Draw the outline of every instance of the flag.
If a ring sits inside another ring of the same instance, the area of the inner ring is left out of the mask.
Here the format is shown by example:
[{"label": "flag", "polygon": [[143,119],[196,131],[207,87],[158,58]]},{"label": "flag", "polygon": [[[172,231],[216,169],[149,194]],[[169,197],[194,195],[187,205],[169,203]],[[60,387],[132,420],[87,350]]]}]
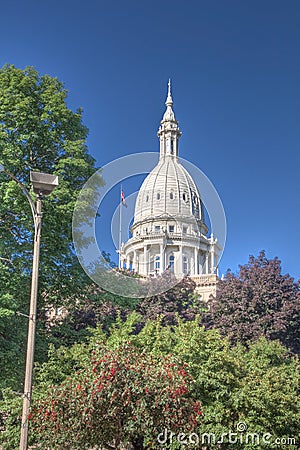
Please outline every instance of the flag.
[{"label": "flag", "polygon": [[121,199],[122,205],[126,207],[127,209],[127,206],[124,192],[122,189],[121,194]]}]

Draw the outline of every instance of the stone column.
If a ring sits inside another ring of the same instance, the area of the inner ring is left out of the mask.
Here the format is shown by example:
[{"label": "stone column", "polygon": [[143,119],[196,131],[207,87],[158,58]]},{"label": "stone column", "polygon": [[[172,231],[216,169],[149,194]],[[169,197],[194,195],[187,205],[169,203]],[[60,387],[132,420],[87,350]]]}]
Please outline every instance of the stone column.
[{"label": "stone column", "polygon": [[208,266],[208,253],[206,253],[205,258],[205,274],[208,274],[209,273]]},{"label": "stone column", "polygon": [[129,270],[130,268],[130,257],[128,253],[126,260],[126,269]]},{"label": "stone column", "polygon": [[144,258],[143,269],[143,273],[146,275],[148,275],[148,269],[147,252],[147,245],[145,245],[144,248]]},{"label": "stone column", "polygon": [[137,271],[137,255],[136,250],[134,250],[133,255],[133,260],[132,269],[135,271]]},{"label": "stone column", "polygon": [[163,273],[165,269],[165,258],[164,245],[162,244],[160,244],[160,273]]},{"label": "stone column", "polygon": [[212,245],[210,253],[211,258],[210,259],[210,271],[213,275],[214,271],[214,264],[215,266],[214,262],[215,264],[214,257],[214,245]]},{"label": "stone column", "polygon": [[179,264],[178,271],[180,276],[184,275],[183,274],[183,249],[181,244],[179,247]]},{"label": "stone column", "polygon": [[195,246],[194,251],[194,275],[198,275],[198,266],[199,268],[198,259],[198,250]]},{"label": "stone column", "polygon": [[204,273],[203,266],[203,254],[201,257],[199,254],[199,263],[198,267],[199,271],[198,269],[198,274],[201,275]]}]

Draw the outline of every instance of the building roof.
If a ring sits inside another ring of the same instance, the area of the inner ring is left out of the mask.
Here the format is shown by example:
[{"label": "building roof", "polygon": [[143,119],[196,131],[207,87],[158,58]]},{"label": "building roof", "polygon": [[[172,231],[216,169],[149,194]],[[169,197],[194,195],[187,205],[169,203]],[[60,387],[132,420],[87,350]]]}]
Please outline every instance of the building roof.
[{"label": "building roof", "polygon": [[160,140],[160,159],[157,165],[145,179],[139,191],[136,202],[134,218],[134,225],[138,222],[163,216],[167,216],[172,217],[176,220],[180,218],[198,220],[204,222],[203,208],[199,191],[192,177],[178,160],[178,142],[181,135],[173,109],[173,101],[171,93],[171,84],[169,79],[168,88],[168,93],[166,101],[166,110],[161,121],[160,127],[158,131],[158,136]]},{"label": "building roof", "polygon": [[134,219],[134,223],[164,215],[168,215],[176,219],[181,218],[187,219],[191,218],[204,221],[203,213],[203,209],[199,192],[196,185],[191,176],[187,171],[180,163],[176,157],[170,155],[160,159],[157,165],[145,179],[139,191],[136,201]]}]

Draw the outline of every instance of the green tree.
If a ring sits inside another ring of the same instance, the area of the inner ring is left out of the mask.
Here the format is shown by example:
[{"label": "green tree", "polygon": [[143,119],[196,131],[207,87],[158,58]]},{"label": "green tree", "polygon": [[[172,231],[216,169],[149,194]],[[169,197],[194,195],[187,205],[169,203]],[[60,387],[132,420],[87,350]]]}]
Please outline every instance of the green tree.
[{"label": "green tree", "polygon": [[[132,371],[132,379],[138,380],[137,394],[144,388],[146,381],[142,378],[140,362],[144,362],[151,367],[151,359],[169,364],[174,362],[182,367],[195,381],[189,385],[187,394],[190,400],[201,400],[201,409],[203,413],[196,432],[200,440],[203,433],[214,433],[217,441],[223,433],[236,432],[238,423],[243,422],[247,425],[249,433],[272,433],[272,442],[267,448],[276,448],[274,439],[291,438],[299,439],[298,432],[300,428],[299,387],[299,362],[297,357],[288,356],[286,348],[276,341],[269,341],[263,338],[246,348],[241,344],[232,347],[227,339],[222,338],[216,329],[206,330],[199,325],[200,320],[190,321],[183,321],[179,319],[177,325],[165,326],[159,320],[147,321],[140,333],[135,334],[137,325],[141,319],[137,314],[131,314],[125,323],[120,319],[111,327],[109,336],[99,327],[93,330],[89,342],[78,344],[71,347],[50,348],[49,361],[38,366],[33,398],[37,400],[44,398],[49,406],[56,393],[62,394],[61,385],[68,389],[75,389],[84,376],[93,379],[98,372],[88,375],[93,368],[89,362],[102,353],[104,348],[111,355],[130,343],[133,358],[127,354],[127,363]],[[14,437],[19,431],[16,408],[12,405],[13,414],[6,420],[7,426],[2,438],[4,450],[16,450],[12,445]],[[245,442],[234,444],[237,449],[263,450],[263,445],[253,445],[250,439],[247,445]],[[0,404],[0,409],[6,413],[10,410],[10,398],[8,394],[5,404]],[[108,400],[114,389],[113,385],[105,384],[105,394]],[[160,391],[159,384],[153,386],[153,396],[158,395]],[[223,442],[221,449],[232,449],[232,444]],[[206,444],[208,450],[216,450],[216,444]],[[131,406],[127,405],[124,416],[130,411]],[[148,417],[143,413],[140,417],[141,422]],[[109,371],[114,359],[110,359],[111,363],[107,366]],[[297,449],[297,444],[288,448]],[[125,373],[123,380],[129,381]],[[165,448],[172,448],[167,442]],[[152,434],[153,441],[158,437]],[[175,428],[168,431],[178,432]],[[66,421],[73,420],[67,416]],[[184,427],[179,431],[186,432]],[[120,396],[123,388],[118,391]],[[136,355],[146,355],[140,358]],[[138,368],[135,374],[135,364]],[[149,449],[151,438],[149,435]]]},{"label": "green tree", "polygon": [[[14,174],[30,190],[29,174],[30,170],[52,173],[59,176],[59,185],[50,196],[43,200],[43,217],[39,288],[39,302],[40,320],[42,308],[64,305],[70,307],[78,296],[90,282],[79,265],[73,249],[71,224],[73,210],[77,196],[84,183],[95,171],[93,158],[87,153],[86,140],[88,129],[82,124],[82,110],[74,112],[67,107],[67,91],[59,80],[48,75],[40,76],[34,68],[28,67],[23,70],[7,64],[0,71],[0,161],[8,171]],[[2,172],[0,178],[0,314],[3,318],[0,334],[1,353],[7,361],[0,368],[0,387],[7,383],[15,386],[21,382],[14,375],[7,382],[7,372],[23,374],[23,370],[18,370],[25,360],[19,355],[24,355],[24,338],[27,328],[26,317],[16,317],[13,313],[17,311],[28,314],[32,254],[33,222],[28,202],[19,186]],[[8,340],[12,329],[17,329],[16,335]],[[42,328],[42,322],[38,322],[38,333]],[[38,343],[43,341],[38,339],[37,352],[41,348]],[[101,176],[96,181],[101,184]]]},{"label": "green tree", "polygon": [[282,439],[295,438],[295,445],[290,445],[289,448],[298,448],[299,444],[300,404],[299,389],[300,381],[299,360],[295,357],[287,357],[286,349],[277,341],[270,342],[261,337],[257,342],[251,344],[247,353],[240,344],[236,353],[238,358],[242,363],[239,387],[234,393],[233,402],[236,413],[236,421],[247,423],[247,431],[259,433],[261,437],[266,432],[272,435],[268,448],[278,448],[275,442],[275,438]]},{"label": "green tree", "polygon": [[171,273],[166,273],[162,276],[148,279],[148,283],[149,293],[162,291],[161,294],[152,295],[141,299],[137,298],[123,297],[108,292],[99,287],[92,286],[85,290],[85,295],[77,299],[76,307],[67,315],[61,321],[60,317],[52,330],[52,334],[56,340],[63,344],[71,344],[83,337],[89,336],[89,327],[95,328],[100,323],[108,333],[111,326],[120,316],[124,322],[128,316],[132,311],[136,311],[144,319],[137,326],[136,333],[142,328],[147,319],[155,320],[156,318],[160,317],[165,325],[176,324],[179,317],[185,320],[193,320],[204,308],[199,302],[197,294],[195,294],[195,283],[190,277],[185,277],[176,284],[171,289],[164,291],[163,286],[174,285],[174,280]]}]

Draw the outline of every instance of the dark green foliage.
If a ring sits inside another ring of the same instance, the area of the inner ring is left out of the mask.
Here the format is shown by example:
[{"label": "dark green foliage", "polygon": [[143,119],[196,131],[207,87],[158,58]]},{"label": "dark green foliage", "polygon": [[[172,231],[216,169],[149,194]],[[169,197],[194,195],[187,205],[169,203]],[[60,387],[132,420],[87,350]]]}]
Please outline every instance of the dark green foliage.
[{"label": "dark green foliage", "polygon": [[[199,303],[198,298],[194,291],[196,286],[194,281],[190,278],[186,276],[172,288],[159,294],[142,299],[137,306],[136,310],[140,315],[146,319],[154,319],[161,317],[164,324],[173,324],[177,323],[177,318],[179,317],[186,320],[191,320],[202,311]],[[154,278],[150,281],[154,284],[154,290],[159,290],[157,286],[166,284],[168,277],[172,277],[172,274],[165,274],[160,277]],[[170,285],[174,284],[171,278]]]},{"label": "dark green foliage", "polygon": [[[60,299],[70,297],[75,289],[84,279],[84,272],[78,270],[78,264],[72,249],[72,237],[71,228],[73,208],[78,194],[84,183],[95,172],[94,161],[87,153],[86,144],[87,129],[82,123],[80,109],[75,114],[66,105],[67,92],[60,81],[47,75],[41,77],[32,67],[21,70],[11,66],[4,66],[0,72],[0,161],[7,171],[11,172],[30,190],[29,171],[32,170],[56,174],[59,176],[59,185],[50,196],[44,199],[43,206],[42,248],[40,267],[40,285],[47,290],[47,302],[56,300],[58,289],[60,293]],[[0,234],[1,242],[0,255],[10,261],[11,269],[30,272],[33,226],[29,205],[19,186],[5,175],[1,173],[0,193],[1,197],[0,216]]]},{"label": "dark green foliage", "polygon": [[[37,348],[36,356],[41,359],[45,340],[40,333],[45,309],[56,305],[65,306],[74,303],[77,297],[90,282],[81,268],[73,251],[72,236],[72,214],[78,193],[86,180],[95,172],[94,160],[88,155],[86,145],[87,129],[82,123],[82,111],[73,112],[66,106],[67,92],[59,80],[48,75],[40,76],[34,68],[28,67],[23,71],[7,64],[0,71],[0,162],[8,172],[13,174],[30,190],[29,174],[30,170],[56,174],[59,178],[59,185],[50,196],[43,200],[43,214],[39,285],[38,311],[39,315]],[[4,173],[0,173],[0,315],[1,322],[0,337],[1,366],[0,371],[0,388],[7,385],[16,387],[24,373],[23,369],[27,326],[27,319],[23,316],[15,316],[15,310],[28,315],[29,306],[30,284],[34,226],[29,204],[19,185]]]},{"label": "dark green foliage", "polygon": [[[137,324],[135,332],[139,332],[147,319],[155,320],[159,317],[165,325],[176,324],[178,319],[189,320],[195,319],[196,315],[200,313],[204,310],[203,306],[199,303],[197,294],[195,294],[195,284],[193,280],[188,277],[185,277],[168,291],[147,298],[141,299],[121,297],[107,292],[100,288],[93,286],[86,290],[82,298],[78,298],[76,305],[62,320],[58,319],[52,328],[51,334],[54,338],[53,342],[59,342],[69,345],[85,337],[89,336],[89,327],[95,328],[99,322],[108,333],[111,325],[115,323],[119,317],[124,322],[132,311],[136,311],[141,317],[141,321]],[[150,285],[149,290],[158,290],[160,286],[165,284],[168,280],[169,274],[149,280]]]}]

